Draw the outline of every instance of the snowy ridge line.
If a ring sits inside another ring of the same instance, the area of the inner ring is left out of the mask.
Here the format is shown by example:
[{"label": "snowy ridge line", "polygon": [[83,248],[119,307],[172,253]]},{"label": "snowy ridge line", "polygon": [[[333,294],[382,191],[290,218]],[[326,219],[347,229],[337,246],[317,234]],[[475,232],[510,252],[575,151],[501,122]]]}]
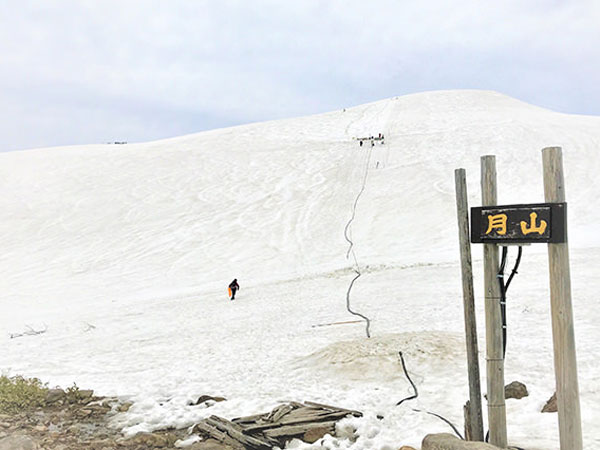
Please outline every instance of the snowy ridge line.
[{"label": "snowy ridge line", "polygon": [[503,125],[507,125],[515,123],[515,119],[510,119],[508,120],[492,122],[474,122],[458,126],[448,128],[440,129],[430,129],[427,131],[419,131],[407,133],[403,133],[395,134],[394,137],[419,136],[426,136],[436,134],[452,133],[458,131],[467,130],[475,126],[480,127],[493,127]]},{"label": "snowy ridge line", "polygon": [[353,248],[354,244],[348,235],[348,230],[355,218],[357,205],[360,198],[365,189],[371,156],[372,150],[371,146],[368,151],[362,184],[361,188],[354,202],[352,210],[352,215],[345,227],[344,232],[344,236],[347,242],[349,242],[349,247],[345,257],[348,259],[351,252],[355,263],[354,271],[356,275],[351,281],[346,294],[346,307],[349,312],[354,315],[363,318],[366,322],[366,332],[367,338],[370,338],[370,319],[367,317],[359,313],[352,310],[350,304],[350,294],[355,281],[361,276],[360,268]]}]

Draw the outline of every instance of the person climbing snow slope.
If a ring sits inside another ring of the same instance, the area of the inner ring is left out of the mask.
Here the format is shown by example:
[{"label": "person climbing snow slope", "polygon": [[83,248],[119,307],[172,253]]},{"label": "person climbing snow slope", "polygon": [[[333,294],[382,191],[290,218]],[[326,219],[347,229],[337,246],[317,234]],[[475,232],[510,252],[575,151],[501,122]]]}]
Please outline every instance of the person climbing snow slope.
[{"label": "person climbing snow slope", "polygon": [[235,279],[228,285],[230,296],[230,300],[234,300],[236,292],[236,291],[240,289],[240,287],[237,281],[237,279]]}]

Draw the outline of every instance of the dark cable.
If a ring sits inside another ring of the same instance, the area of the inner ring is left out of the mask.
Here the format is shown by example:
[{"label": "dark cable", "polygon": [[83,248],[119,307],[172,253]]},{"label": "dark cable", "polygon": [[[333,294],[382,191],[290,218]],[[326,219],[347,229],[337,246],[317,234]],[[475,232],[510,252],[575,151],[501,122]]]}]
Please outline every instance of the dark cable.
[{"label": "dark cable", "polygon": [[[500,298],[502,320],[503,342],[503,358],[505,358],[506,351],[507,335],[506,304],[506,293],[511,282],[519,267],[522,255],[522,247],[518,246],[518,255],[515,264],[505,285],[504,280],[504,271],[507,259],[507,246],[502,246],[502,255],[501,264],[497,276],[499,283],[501,299]],[[485,437],[485,442],[489,442],[489,429]],[[525,450],[519,447],[510,446],[516,450]]]},{"label": "dark cable", "polygon": [[499,282],[500,294],[500,300],[501,314],[502,326],[503,348],[503,359],[505,356],[506,351],[507,335],[506,310],[506,292],[504,280],[504,270],[506,265],[508,248],[504,245],[502,248],[502,256],[501,263],[497,277]]},{"label": "dark cable", "polygon": [[461,440],[465,440],[464,438],[455,426],[447,419],[435,413],[434,413],[427,411],[422,411],[414,409],[413,408],[414,411],[419,412],[424,412],[431,415],[439,418],[446,423],[453,429],[455,433]]},{"label": "dark cable", "polygon": [[518,273],[517,270],[519,266],[522,254],[522,246],[518,246],[518,255],[514,266],[506,284],[505,291],[507,291],[510,284],[514,276],[514,275]]},{"label": "dark cable", "polygon": [[507,259],[507,255],[508,247],[504,246],[502,248],[502,255],[500,268],[498,272],[503,274],[505,267]]},{"label": "dark cable", "polygon": [[519,267],[522,255],[522,247],[518,246],[518,255],[510,275],[506,283],[504,283],[504,270],[506,265],[508,248],[504,245],[502,248],[502,255],[500,267],[497,276],[499,282],[500,292],[500,300],[502,324],[503,342],[503,356],[505,358],[507,342],[507,327],[506,304],[506,294],[509,286],[517,271],[518,267]]}]

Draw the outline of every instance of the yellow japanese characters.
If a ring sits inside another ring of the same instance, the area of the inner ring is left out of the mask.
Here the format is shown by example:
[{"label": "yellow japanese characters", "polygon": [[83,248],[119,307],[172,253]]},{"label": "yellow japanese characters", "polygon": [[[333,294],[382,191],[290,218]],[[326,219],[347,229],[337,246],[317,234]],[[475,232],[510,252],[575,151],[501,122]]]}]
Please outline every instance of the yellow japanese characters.
[{"label": "yellow japanese characters", "polygon": [[530,224],[529,228],[527,222],[523,221],[520,222],[521,230],[524,235],[535,232],[540,234],[543,234],[547,226],[547,222],[543,220],[540,220],[540,225],[536,226],[537,213],[531,211],[530,216]]},{"label": "yellow japanese characters", "polygon": [[496,215],[488,215],[488,221],[489,225],[486,234],[489,234],[492,230],[497,229],[497,235],[505,235],[507,227],[507,214],[498,214]]}]

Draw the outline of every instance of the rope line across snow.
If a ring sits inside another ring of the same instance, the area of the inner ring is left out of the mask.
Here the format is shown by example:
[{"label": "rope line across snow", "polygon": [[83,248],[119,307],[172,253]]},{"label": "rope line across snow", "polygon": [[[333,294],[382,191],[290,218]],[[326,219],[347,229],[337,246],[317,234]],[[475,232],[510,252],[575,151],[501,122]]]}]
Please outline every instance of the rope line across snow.
[{"label": "rope line across snow", "polygon": [[346,257],[348,259],[351,253],[354,261],[354,270],[356,275],[351,281],[346,294],[346,309],[352,314],[360,317],[366,321],[366,332],[367,338],[370,338],[370,319],[364,315],[352,310],[350,304],[350,294],[355,281],[361,276],[361,272],[356,255],[354,251],[354,243],[349,235],[350,227],[355,218],[357,205],[360,198],[365,189],[371,156],[372,151],[372,147],[368,149],[368,151],[361,189],[355,199],[352,210],[352,215],[345,227],[344,232],[344,236],[349,245]]}]

